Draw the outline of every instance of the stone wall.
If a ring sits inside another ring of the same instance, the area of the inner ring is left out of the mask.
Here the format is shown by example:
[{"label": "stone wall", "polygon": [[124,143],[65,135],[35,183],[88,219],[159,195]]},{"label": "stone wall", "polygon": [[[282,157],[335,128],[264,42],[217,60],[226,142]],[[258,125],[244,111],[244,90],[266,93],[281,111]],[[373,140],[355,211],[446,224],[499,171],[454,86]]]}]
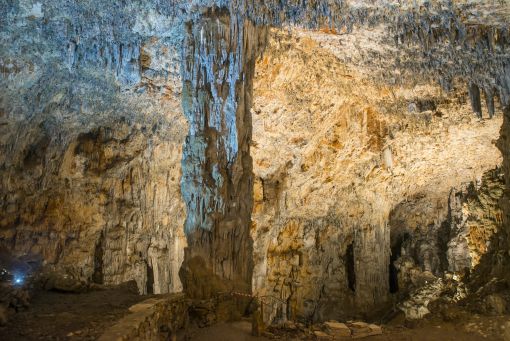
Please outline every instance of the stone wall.
[{"label": "stone wall", "polygon": [[184,334],[188,324],[188,303],[183,294],[174,294],[146,300],[129,308],[129,313],[101,335],[99,341],[135,340],[176,340],[179,333]]}]

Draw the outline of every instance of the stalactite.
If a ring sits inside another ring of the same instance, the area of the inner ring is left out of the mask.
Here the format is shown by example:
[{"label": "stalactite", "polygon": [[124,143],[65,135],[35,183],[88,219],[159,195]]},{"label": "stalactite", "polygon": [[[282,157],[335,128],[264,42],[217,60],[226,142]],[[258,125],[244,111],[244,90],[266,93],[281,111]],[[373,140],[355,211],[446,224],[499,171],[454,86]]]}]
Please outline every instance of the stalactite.
[{"label": "stalactite", "polygon": [[387,301],[390,290],[388,281],[389,275],[390,253],[390,229],[387,223],[383,223],[379,226],[369,226],[355,229],[354,238],[354,252],[356,283],[356,304],[362,307],[371,307],[375,308],[383,306]]}]

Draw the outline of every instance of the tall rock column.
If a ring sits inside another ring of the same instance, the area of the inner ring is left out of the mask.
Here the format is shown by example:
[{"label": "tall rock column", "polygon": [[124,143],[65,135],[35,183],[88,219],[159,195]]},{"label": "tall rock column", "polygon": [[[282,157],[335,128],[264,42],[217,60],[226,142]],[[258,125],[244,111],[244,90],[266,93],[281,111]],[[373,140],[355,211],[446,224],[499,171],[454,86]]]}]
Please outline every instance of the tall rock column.
[{"label": "tall rock column", "polygon": [[385,220],[378,225],[370,225],[355,231],[354,240],[354,255],[355,285],[356,303],[361,311],[380,308],[388,300],[389,286],[389,280],[390,248],[390,228]]},{"label": "tall rock column", "polygon": [[249,233],[251,222],[253,182],[252,175],[252,159],[250,155],[250,143],[252,135],[252,126],[250,110],[252,103],[252,83],[256,58],[265,41],[266,29],[256,27],[250,22],[230,14],[225,9],[209,9],[199,18],[188,23],[184,45],[183,68],[183,111],[189,123],[189,130],[183,150],[181,190],[188,211],[184,229],[188,240],[181,277],[185,291],[192,297],[208,298],[216,291],[235,289],[246,292],[250,292],[252,271],[252,241]]},{"label": "tall rock column", "polygon": [[510,263],[508,260],[510,257],[510,190],[510,185],[510,102],[507,106],[502,100],[503,108],[503,122],[500,133],[500,137],[498,142],[498,146],[503,156],[503,165],[502,163],[505,179],[505,185],[506,189],[500,203],[503,214],[502,220],[503,226],[503,239],[502,243],[507,245],[499,245],[498,249],[502,251],[498,258],[498,264],[495,265],[496,270],[504,273],[507,278],[510,279],[510,274],[507,269],[510,268]]},{"label": "tall rock column", "polygon": [[510,61],[506,61],[508,62],[502,67],[496,82],[498,85],[500,102],[503,113],[503,123],[500,132],[500,137],[498,141],[498,147],[502,154],[503,158],[502,166],[505,179],[505,190],[500,202],[500,204],[503,214],[502,220],[503,234],[500,244],[497,248],[500,251],[495,264],[492,265],[493,270],[501,272],[507,280],[510,280],[510,260],[510,182]]}]

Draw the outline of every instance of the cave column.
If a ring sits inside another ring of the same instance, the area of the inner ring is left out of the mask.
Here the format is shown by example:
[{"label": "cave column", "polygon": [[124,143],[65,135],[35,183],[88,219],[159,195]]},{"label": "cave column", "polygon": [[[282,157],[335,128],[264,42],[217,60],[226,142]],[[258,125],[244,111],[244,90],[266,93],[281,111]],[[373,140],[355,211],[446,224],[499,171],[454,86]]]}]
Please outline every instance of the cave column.
[{"label": "cave column", "polygon": [[390,228],[386,221],[382,221],[379,225],[371,225],[355,230],[354,241],[354,248],[355,290],[356,304],[361,310],[374,309],[380,308],[383,304],[387,302],[389,293],[389,275],[390,253]]},{"label": "cave column", "polygon": [[255,27],[245,19],[229,15],[228,10],[210,9],[199,18],[188,23],[183,52],[183,110],[190,126],[183,149],[181,190],[187,209],[185,228],[188,244],[181,273],[184,288],[190,296],[205,298],[223,289],[250,292],[252,271],[252,241],[250,235],[253,184],[252,161],[250,154],[250,143],[252,135],[252,126],[250,110],[252,102],[252,89],[255,61],[265,39],[265,29]]},{"label": "cave column", "polygon": [[510,240],[510,103],[506,103],[502,99],[503,113],[503,122],[500,133],[500,137],[498,142],[498,146],[502,154],[503,158],[502,166],[505,178],[505,185],[506,189],[503,196],[500,201],[503,217],[502,216],[503,233],[504,239],[500,241],[501,245],[497,249],[502,250],[503,254],[499,255],[498,264],[495,264],[496,270],[505,272],[507,277],[510,266]]},{"label": "cave column", "polygon": [[501,106],[503,113],[503,123],[501,127],[499,139],[497,145],[502,154],[503,160],[502,165],[505,181],[505,190],[500,201],[500,206],[502,210],[502,217],[503,235],[500,241],[500,245],[496,248],[501,251],[497,258],[497,264],[493,264],[493,271],[501,272],[506,279],[510,281],[510,192],[510,62],[503,69],[498,80],[499,90],[499,97]]}]

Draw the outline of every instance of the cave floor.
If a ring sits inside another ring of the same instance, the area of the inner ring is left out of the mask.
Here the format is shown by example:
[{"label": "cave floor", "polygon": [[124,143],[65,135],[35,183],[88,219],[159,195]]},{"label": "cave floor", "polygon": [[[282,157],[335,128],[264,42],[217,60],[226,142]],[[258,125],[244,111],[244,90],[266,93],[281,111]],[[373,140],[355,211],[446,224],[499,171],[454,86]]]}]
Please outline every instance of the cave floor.
[{"label": "cave floor", "polygon": [[109,327],[127,313],[129,307],[141,301],[145,300],[150,296],[143,296],[136,293],[131,289],[122,287],[112,289],[100,290],[83,293],[69,293],[50,291],[36,291],[31,299],[29,308],[12,315],[7,325],[0,328],[0,340],[4,341],[33,340],[95,340]]},{"label": "cave floor", "polygon": [[251,335],[251,322],[247,321],[236,321],[238,322],[222,323],[216,324],[205,328],[193,329],[190,331],[191,341],[198,341],[205,340],[210,341],[240,341],[263,340],[269,340],[268,338],[262,337],[256,337]]},{"label": "cave floor", "polygon": [[[447,322],[432,318],[421,320],[413,327],[404,327],[403,322],[397,319],[393,321],[383,327],[383,335],[369,336],[361,339],[369,341],[464,341],[490,340],[493,341],[500,340],[505,341],[510,340],[503,336],[504,332],[503,326],[510,321],[510,316],[480,316],[476,315],[464,320]],[[243,341],[276,339],[281,340],[313,340],[313,338],[304,336],[298,337],[292,335],[278,334],[278,337],[255,337],[251,335],[251,323],[247,321],[218,324],[208,327],[191,331],[191,340],[202,341],[200,340],[215,341]],[[340,340],[352,340],[352,338],[348,337]]]},{"label": "cave floor", "polygon": [[[91,291],[84,293],[66,293],[51,291],[38,291],[34,293],[29,308],[12,316],[7,326],[0,327],[0,341],[21,340],[95,340],[107,329],[127,313],[129,307],[149,297],[139,295],[128,288],[120,287],[114,289]],[[415,323],[412,327],[401,318],[396,318],[383,327],[384,334],[365,338],[371,341],[406,341],[459,340],[473,341],[478,340],[510,340],[504,336],[510,334],[510,321],[510,315],[495,316],[471,315],[465,313],[450,321],[445,321],[441,318],[432,316]],[[204,328],[190,328],[187,333],[190,340],[231,341],[269,340],[269,337],[255,337],[251,335],[251,324],[249,320],[217,324]],[[284,332],[276,337],[281,340],[310,340],[305,336],[299,337]]]}]

